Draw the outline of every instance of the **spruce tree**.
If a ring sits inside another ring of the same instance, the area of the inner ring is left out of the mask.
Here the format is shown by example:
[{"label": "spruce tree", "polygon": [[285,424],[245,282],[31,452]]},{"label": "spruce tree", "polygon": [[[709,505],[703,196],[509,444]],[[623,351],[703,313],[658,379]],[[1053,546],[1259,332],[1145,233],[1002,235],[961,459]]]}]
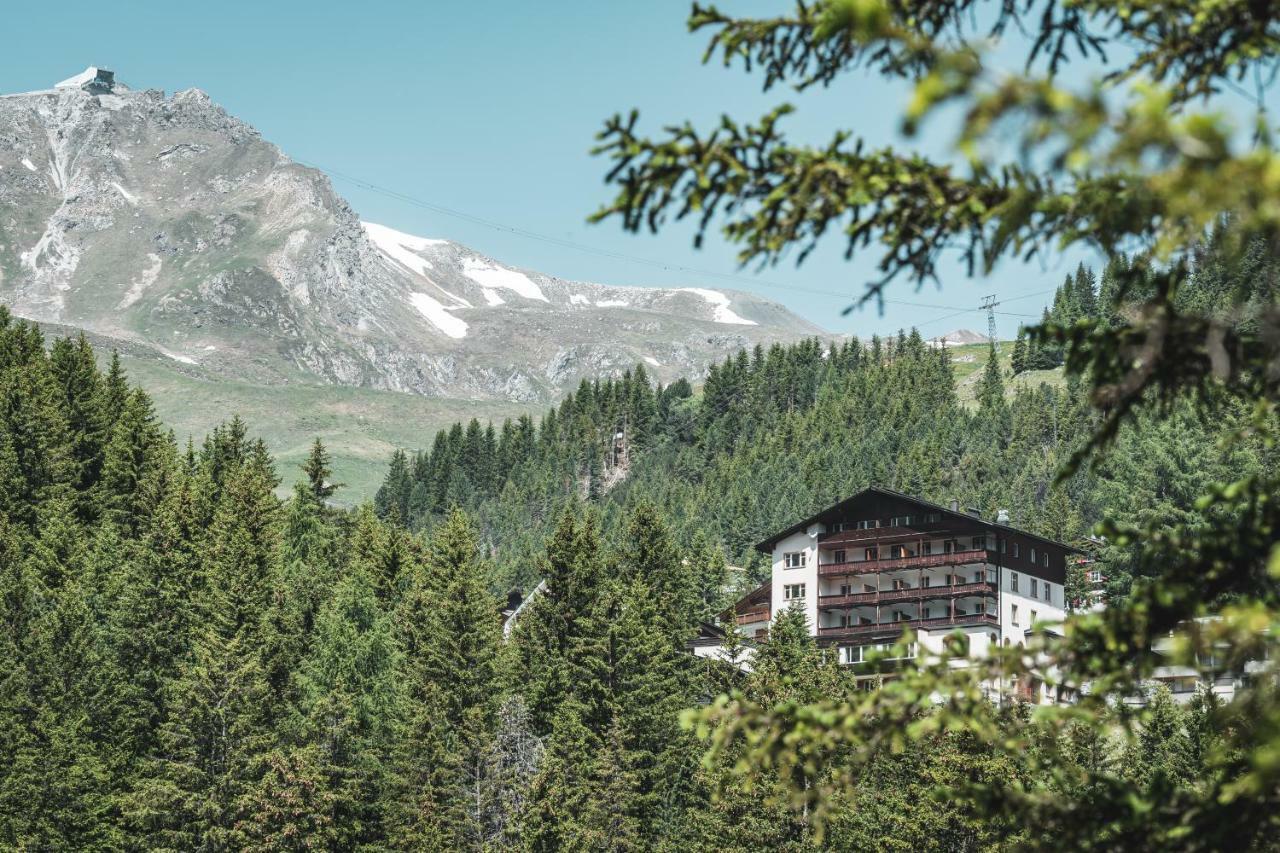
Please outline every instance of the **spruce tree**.
[{"label": "spruce tree", "polygon": [[403,687],[399,678],[400,652],[389,617],[381,610],[371,577],[359,570],[350,572],[339,581],[329,602],[317,617],[314,645],[299,671],[299,717],[296,744],[313,751],[310,765],[321,781],[320,792],[328,806],[329,827],[336,849],[355,849],[383,843],[385,799],[396,789],[393,773],[392,748],[403,711]]},{"label": "spruce tree", "polygon": [[326,501],[344,484],[331,482],[330,456],[319,437],[315,437],[307,458],[301,466],[307,478],[307,485],[314,498],[322,503]]},{"label": "spruce tree", "polygon": [[396,620],[406,651],[402,681],[408,697],[408,716],[405,742],[400,750],[405,793],[393,839],[399,849],[411,849],[430,843],[445,843],[454,848],[482,846],[485,830],[483,799],[489,752],[494,738],[500,695],[498,653],[501,640],[496,603],[486,587],[487,566],[479,557],[475,532],[466,516],[455,509],[432,537],[425,561],[406,591]]}]

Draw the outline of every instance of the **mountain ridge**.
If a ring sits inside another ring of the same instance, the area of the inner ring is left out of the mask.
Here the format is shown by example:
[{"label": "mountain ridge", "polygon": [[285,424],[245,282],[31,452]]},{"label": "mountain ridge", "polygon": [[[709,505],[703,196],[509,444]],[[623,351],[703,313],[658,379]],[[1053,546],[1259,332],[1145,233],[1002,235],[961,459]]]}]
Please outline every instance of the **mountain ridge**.
[{"label": "mountain ridge", "polygon": [[271,385],[307,382],[417,393],[424,396],[550,402],[585,377],[618,374],[642,362],[659,380],[701,376],[709,366],[741,347],[829,335],[775,303],[747,293],[700,287],[644,288],[573,281],[505,264],[458,243],[413,235],[361,219],[322,172],[296,162],[197,88],[166,94],[114,84],[91,91],[73,86],[0,97],[0,270],[0,299],[21,317],[80,328],[149,346],[176,362],[201,368],[211,375]]}]

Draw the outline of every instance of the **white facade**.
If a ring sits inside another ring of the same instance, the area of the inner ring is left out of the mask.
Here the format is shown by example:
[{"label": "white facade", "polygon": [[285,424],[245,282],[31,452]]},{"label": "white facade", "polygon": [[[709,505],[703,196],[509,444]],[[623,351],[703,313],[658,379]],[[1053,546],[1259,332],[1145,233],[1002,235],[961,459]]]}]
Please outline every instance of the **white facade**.
[{"label": "white facade", "polygon": [[[845,629],[883,625],[888,633],[899,623],[916,629],[917,653],[942,653],[948,636],[963,634],[970,658],[986,657],[994,646],[1024,646],[1033,627],[1056,629],[1065,619],[1065,587],[1023,570],[999,566],[999,543],[987,541],[987,536],[921,535],[904,556],[942,556],[947,564],[824,577],[819,572],[820,565],[884,560],[898,544],[879,544],[818,547],[826,526],[817,523],[778,540],[772,551],[771,611],[773,620],[791,606],[802,606],[813,636],[829,639],[843,663],[855,664],[893,644],[883,636],[842,636]],[[935,599],[928,598],[931,589],[939,591]],[[1036,694],[1036,702],[1051,698]]]},{"label": "white facade", "polygon": [[822,526],[814,524],[804,531],[795,533],[779,541],[773,552],[771,613],[774,620],[786,609],[799,604],[804,610],[807,622],[811,629],[818,624],[818,602],[819,588],[818,565],[818,537]]}]

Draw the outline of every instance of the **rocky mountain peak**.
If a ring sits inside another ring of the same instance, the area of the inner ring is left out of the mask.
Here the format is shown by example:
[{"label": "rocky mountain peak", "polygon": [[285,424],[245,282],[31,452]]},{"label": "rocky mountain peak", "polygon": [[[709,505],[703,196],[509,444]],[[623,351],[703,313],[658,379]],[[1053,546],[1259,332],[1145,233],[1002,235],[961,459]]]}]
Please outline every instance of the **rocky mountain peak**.
[{"label": "rocky mountain peak", "polygon": [[322,173],[292,161],[247,123],[229,114],[199,88],[167,95],[157,90],[132,91],[104,69],[92,67],[46,91],[0,96],[0,299],[22,317],[77,326],[152,348],[194,372],[258,383],[326,382],[444,396],[538,400],[553,398],[583,376],[622,371],[643,361],[662,379],[698,373],[739,346],[788,340],[820,332],[778,305],[748,294],[697,287],[663,289],[574,282],[504,264],[457,243],[406,234],[392,227],[363,222]]}]

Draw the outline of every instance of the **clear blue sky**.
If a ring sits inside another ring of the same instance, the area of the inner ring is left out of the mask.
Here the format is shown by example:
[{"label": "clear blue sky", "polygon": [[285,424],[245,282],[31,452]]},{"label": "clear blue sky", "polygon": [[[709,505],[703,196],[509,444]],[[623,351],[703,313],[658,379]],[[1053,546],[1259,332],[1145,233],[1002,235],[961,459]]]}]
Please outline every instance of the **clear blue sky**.
[{"label": "clear blue sky", "polygon": [[[949,310],[897,304],[840,316],[847,299],[768,287],[759,280],[857,294],[874,271],[874,251],[846,263],[838,237],[800,268],[788,262],[759,274],[737,270],[732,249],[715,237],[701,252],[692,249],[690,228],[681,224],[656,236],[624,234],[616,224],[586,225],[585,218],[610,195],[601,181],[607,164],[587,153],[605,116],[637,106],[648,129],[689,118],[706,128],[722,111],[751,120],[782,99],[801,107],[787,125],[798,140],[824,142],[837,127],[849,127],[875,144],[892,143],[907,87],[859,75],[832,89],[800,96],[788,89],[762,94],[757,77],[700,62],[705,39],[687,33],[685,0],[632,3],[568,0],[549,2],[313,2],[227,0],[212,4],[62,1],[30,5],[6,21],[5,49],[0,55],[0,92],[41,89],[92,64],[108,67],[133,88],[202,88],[232,113],[251,123],[291,157],[485,219],[659,262],[744,276],[739,283],[578,252],[435,213],[334,178],[334,185],[363,217],[413,233],[454,239],[510,264],[565,277],[609,283],[733,287],[777,300],[830,331],[866,335],[917,325],[929,337],[961,326],[983,331],[986,317],[977,313],[943,319]],[[1077,255],[1042,265],[1005,264],[990,280],[969,281],[958,261],[946,268],[942,290],[896,283],[891,298],[935,305],[973,306],[988,292],[1007,300],[1055,287],[1082,257]],[[725,9],[764,14],[787,7],[787,1],[726,3]],[[1037,315],[1047,297],[1034,295],[1001,309]],[[948,138],[938,131],[913,144],[930,153],[944,152]],[[1001,316],[1001,335],[1012,336],[1020,319]]]}]

